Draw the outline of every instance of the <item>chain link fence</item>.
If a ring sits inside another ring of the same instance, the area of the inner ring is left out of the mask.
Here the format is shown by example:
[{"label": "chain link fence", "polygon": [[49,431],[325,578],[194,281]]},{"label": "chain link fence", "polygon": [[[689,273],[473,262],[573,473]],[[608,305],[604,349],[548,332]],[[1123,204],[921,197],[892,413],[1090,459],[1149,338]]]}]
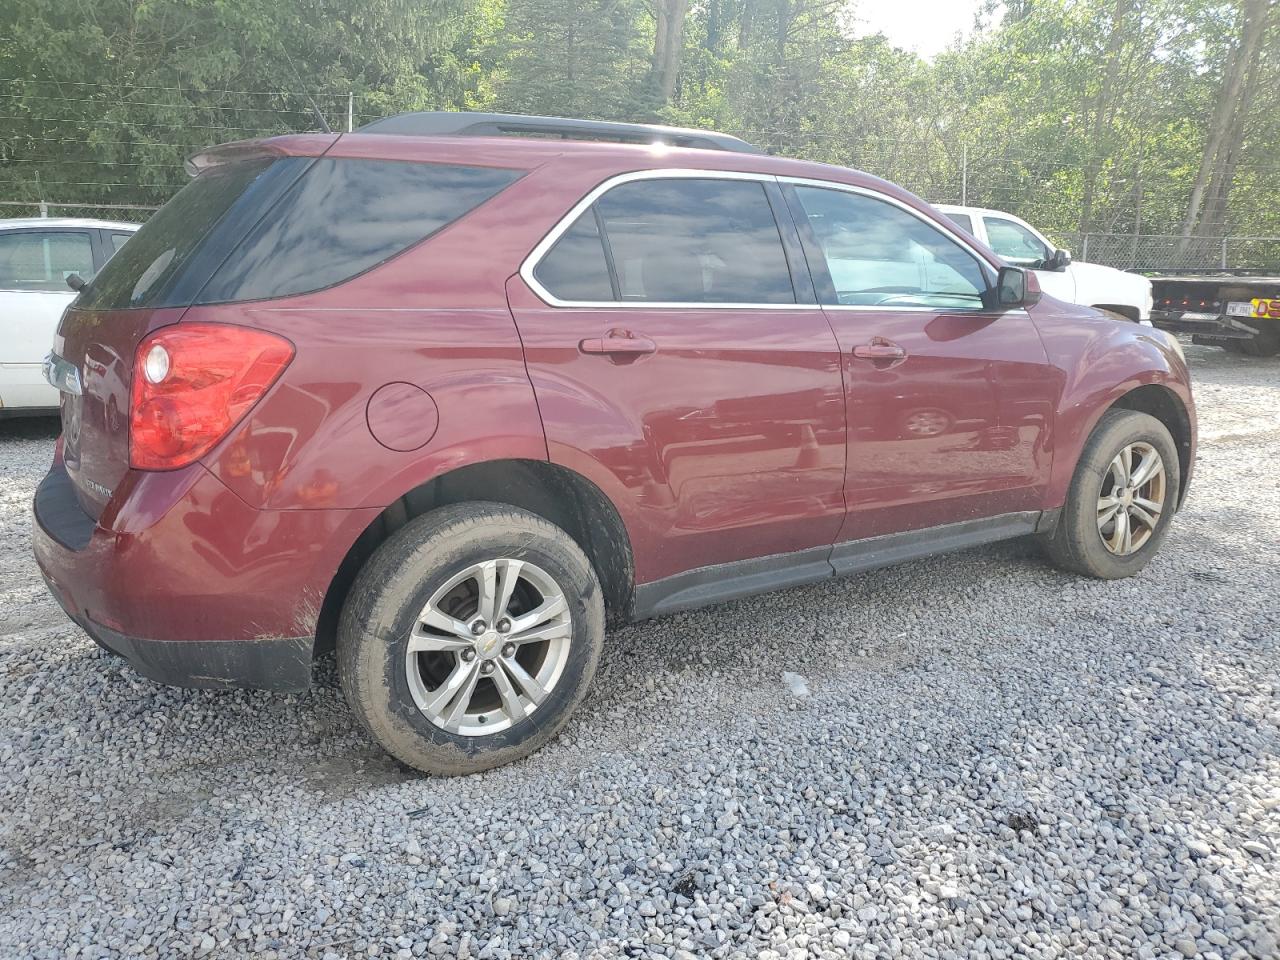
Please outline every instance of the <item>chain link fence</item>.
[{"label": "chain link fence", "polygon": [[1241,236],[1184,238],[1178,235],[1090,233],[1074,237],[1073,255],[1076,259],[1141,272],[1216,272],[1227,271],[1280,273],[1280,236],[1257,237]]},{"label": "chain link fence", "polygon": [[145,221],[159,206],[109,203],[103,204],[70,204],[30,201],[0,201],[0,218],[29,218],[73,217],[140,222]]}]

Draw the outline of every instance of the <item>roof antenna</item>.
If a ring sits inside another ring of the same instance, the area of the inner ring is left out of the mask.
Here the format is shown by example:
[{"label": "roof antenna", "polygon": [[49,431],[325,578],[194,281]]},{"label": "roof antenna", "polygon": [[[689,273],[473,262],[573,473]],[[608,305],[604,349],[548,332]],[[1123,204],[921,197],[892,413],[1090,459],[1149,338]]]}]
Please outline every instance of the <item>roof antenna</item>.
[{"label": "roof antenna", "polygon": [[306,85],[303,81],[283,43],[281,43],[280,47],[300,87],[303,87],[303,93],[307,98],[324,132],[330,134],[333,132],[328,123],[325,117],[310,94],[306,89]]}]

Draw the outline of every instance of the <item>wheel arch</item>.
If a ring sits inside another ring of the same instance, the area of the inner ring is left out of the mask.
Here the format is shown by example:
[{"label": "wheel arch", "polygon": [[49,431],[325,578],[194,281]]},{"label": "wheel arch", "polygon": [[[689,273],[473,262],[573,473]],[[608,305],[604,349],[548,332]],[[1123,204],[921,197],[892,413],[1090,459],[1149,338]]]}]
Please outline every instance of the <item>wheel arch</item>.
[{"label": "wheel arch", "polygon": [[1174,440],[1178,452],[1181,482],[1179,488],[1179,509],[1185,498],[1191,471],[1193,451],[1193,432],[1189,414],[1181,398],[1171,389],[1161,383],[1149,383],[1135,388],[1118,397],[1107,409],[1127,409],[1148,414],[1161,422],[1169,431]]},{"label": "wheel arch", "polygon": [[474,501],[494,502],[527,510],[564,529],[583,550],[600,578],[609,624],[614,625],[630,620],[634,593],[634,563],[630,537],[616,507],[594,483],[572,470],[542,460],[510,459],[475,462],[443,473],[406,491],[381,511],[349,547],[325,593],[317,623],[315,653],[320,654],[334,649],[338,618],[351,585],[363,564],[394,532],[413,519],[441,506]]},{"label": "wheel arch", "polygon": [[1090,305],[1095,309],[1119,315],[1131,321],[1136,322],[1140,321],[1140,312],[1137,306],[1129,304],[1119,304],[1098,303]]}]

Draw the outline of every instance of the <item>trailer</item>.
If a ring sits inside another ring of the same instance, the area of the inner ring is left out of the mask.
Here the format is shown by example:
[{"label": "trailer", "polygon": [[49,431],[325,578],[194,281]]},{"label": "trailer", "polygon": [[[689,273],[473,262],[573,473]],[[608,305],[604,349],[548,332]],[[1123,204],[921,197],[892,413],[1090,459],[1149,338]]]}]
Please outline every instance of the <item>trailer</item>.
[{"label": "trailer", "polygon": [[1230,352],[1257,357],[1268,357],[1280,354],[1280,275],[1256,275],[1241,271],[1222,271],[1187,274],[1171,274],[1151,276],[1153,303],[1151,321],[1155,327],[1175,332],[1191,334],[1195,343],[1222,347]]}]

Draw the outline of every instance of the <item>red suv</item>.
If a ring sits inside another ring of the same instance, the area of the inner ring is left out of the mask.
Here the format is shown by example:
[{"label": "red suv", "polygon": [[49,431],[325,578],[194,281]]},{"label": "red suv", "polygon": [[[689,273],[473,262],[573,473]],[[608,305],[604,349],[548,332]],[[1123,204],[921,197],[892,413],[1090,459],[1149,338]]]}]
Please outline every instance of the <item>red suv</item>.
[{"label": "red suv", "polygon": [[527,755],[555,735],[589,688],[608,623],[640,619],[1005,538],[1035,533],[1063,568],[1097,577],[1133,576],[1153,558],[1184,495],[1194,456],[1195,418],[1185,359],[1169,335],[1039,295],[1033,275],[1009,266],[918,198],[885,181],[847,169],[767,156],[733,137],[692,130],[477,114],[411,114],[379,121],[354,134],[289,136],[210,149],[188,164],[196,177],[101,270],[64,316],[45,370],[62,394],[63,437],[35,500],[35,553],[51,589],[73,621],[148,677],[179,685],[305,689],[314,657],[335,648],[345,697],[372,735],[403,762],[436,774],[476,771]]}]

